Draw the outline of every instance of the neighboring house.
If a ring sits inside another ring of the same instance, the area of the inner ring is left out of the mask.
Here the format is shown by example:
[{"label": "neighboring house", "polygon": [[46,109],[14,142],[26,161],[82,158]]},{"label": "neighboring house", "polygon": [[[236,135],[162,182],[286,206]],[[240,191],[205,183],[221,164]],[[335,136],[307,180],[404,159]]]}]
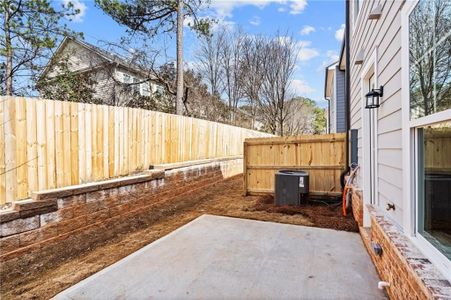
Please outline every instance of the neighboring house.
[{"label": "neighboring house", "polygon": [[111,105],[126,105],[132,96],[150,96],[157,91],[162,95],[164,92],[164,88],[151,79],[149,80],[150,75],[143,68],[133,64],[118,55],[109,52],[81,40],[69,37],[66,37],[62,42],[46,67],[40,77],[50,79],[59,74],[60,71],[56,64],[62,60],[67,61],[69,71],[80,73],[89,73],[94,82],[94,98],[101,99],[103,103]]},{"label": "neighboring house", "polygon": [[328,106],[327,123],[327,133],[339,133],[346,132],[345,115],[345,72],[340,69],[337,61],[326,68],[325,77],[325,99],[329,102]]},{"label": "neighboring house", "polygon": [[[394,299],[417,299],[451,297],[451,82],[451,2],[445,0],[411,1],[368,1],[350,0],[347,4],[346,48],[340,61],[340,67],[346,65],[346,89],[350,104],[348,112],[350,121],[349,129],[358,129],[358,161],[360,168],[354,181],[353,212],[361,226],[361,233],[382,279],[389,282],[388,293]],[[366,93],[383,86],[383,91],[379,108],[366,109]],[[383,253],[376,254],[380,245]]]}]

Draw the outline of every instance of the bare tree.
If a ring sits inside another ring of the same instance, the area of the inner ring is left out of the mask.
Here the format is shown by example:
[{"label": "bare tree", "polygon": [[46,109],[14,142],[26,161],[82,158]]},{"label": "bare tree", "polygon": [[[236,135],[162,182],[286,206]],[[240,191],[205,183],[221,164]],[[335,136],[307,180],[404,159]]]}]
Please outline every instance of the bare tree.
[{"label": "bare tree", "polygon": [[230,115],[230,122],[234,124],[235,114],[236,110],[240,101],[243,97],[243,90],[242,85],[243,73],[240,65],[241,61],[243,36],[240,30],[235,30],[225,32],[225,41],[221,50],[221,56],[223,77],[224,91],[227,98]]},{"label": "bare tree", "polygon": [[305,98],[292,98],[295,94],[291,86],[299,52],[299,43],[295,42],[290,36],[278,34],[274,37],[244,35],[239,31],[231,31],[226,28],[218,30],[216,36],[204,40],[198,53],[197,58],[200,72],[207,77],[206,81],[212,92],[217,92],[221,82],[223,92],[219,94],[224,97],[229,109],[229,122],[234,123],[238,122],[243,123],[250,119],[249,127],[266,130],[274,134],[287,135],[306,133],[321,133],[323,128],[322,121],[323,110],[317,107],[315,101]]},{"label": "bare tree", "polygon": [[[133,68],[139,71],[141,80],[125,84],[114,79],[114,71],[110,75],[117,85],[121,85],[126,89],[133,89],[135,86],[148,81],[154,82],[165,88],[166,95],[158,95],[158,99],[146,99],[142,97],[121,97],[122,100],[121,105],[140,107],[158,110],[174,114],[176,109],[177,69],[175,62],[170,62],[160,65],[156,62],[161,61],[169,61],[166,49],[160,49],[156,50],[152,48],[152,40],[148,40],[149,43],[143,41],[140,43],[141,49],[133,49],[126,39],[122,39],[121,43],[107,43],[109,49],[114,49],[113,52],[122,54]],[[184,114],[194,117],[223,122],[227,120],[225,117],[226,107],[220,99],[218,95],[211,95],[208,88],[200,74],[192,70],[186,69],[184,72],[184,91],[182,104],[184,108]]]},{"label": "bare tree", "polygon": [[[287,118],[288,112],[285,106],[286,101],[293,97],[290,87],[298,55],[297,43],[290,37],[279,35],[274,37],[252,36],[245,35],[239,30],[230,30],[225,27],[217,31],[217,36],[205,40],[202,44],[198,56],[199,68],[206,77],[212,92],[217,92],[221,82],[223,92],[219,94],[224,97],[229,109],[229,122],[233,124],[237,113],[251,118],[251,128],[255,128],[255,123],[258,119],[264,123],[264,128],[273,133],[284,134],[284,124]],[[238,111],[238,107],[244,100],[247,104]]]},{"label": "bare tree", "polygon": [[288,99],[291,99],[290,84],[292,80],[297,60],[299,50],[296,44],[291,37],[278,34],[274,39],[268,40],[264,48],[265,57],[263,62],[264,74],[265,74],[262,86],[262,96],[259,103],[261,110],[269,122],[268,126],[272,133],[277,133],[282,136],[284,135],[284,125],[287,115],[287,111],[285,108],[285,104]]},{"label": "bare tree", "polygon": [[242,86],[243,92],[249,106],[249,111],[251,119],[251,128],[255,129],[255,124],[258,111],[258,106],[261,94],[262,87],[265,76],[264,72],[263,63],[265,54],[264,50],[265,40],[262,36],[252,37],[247,36],[243,40],[241,49],[242,53],[240,66],[243,74]]},{"label": "bare tree", "polygon": [[200,73],[206,80],[212,95],[220,96],[223,89],[221,61],[222,57],[221,49],[224,47],[225,41],[225,35],[226,33],[225,28],[221,27],[211,35],[206,35],[200,38],[200,46],[195,56],[198,64],[197,68]]}]

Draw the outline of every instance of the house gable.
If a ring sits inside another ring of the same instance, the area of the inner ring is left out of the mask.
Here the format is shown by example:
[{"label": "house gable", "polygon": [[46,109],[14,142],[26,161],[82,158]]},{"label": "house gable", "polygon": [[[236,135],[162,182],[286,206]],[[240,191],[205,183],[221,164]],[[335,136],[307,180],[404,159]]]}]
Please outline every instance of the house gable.
[{"label": "house gable", "polygon": [[104,65],[109,61],[97,53],[86,47],[77,41],[71,38],[66,38],[62,43],[58,49],[54,56],[41,76],[46,76],[49,78],[56,76],[60,71],[57,64],[67,59],[68,65],[69,70],[75,72],[82,72],[100,67]]}]

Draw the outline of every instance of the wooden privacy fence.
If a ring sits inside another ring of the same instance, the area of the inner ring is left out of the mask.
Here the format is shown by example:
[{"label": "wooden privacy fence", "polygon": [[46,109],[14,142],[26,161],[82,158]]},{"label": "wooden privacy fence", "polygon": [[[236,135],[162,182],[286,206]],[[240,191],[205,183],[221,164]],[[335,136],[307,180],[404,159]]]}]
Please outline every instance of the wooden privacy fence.
[{"label": "wooden privacy fence", "polygon": [[147,169],[150,165],[202,159],[228,157],[242,155],[242,143],[246,137],[270,136],[268,134],[214,122],[140,109],[38,99],[34,98],[0,97],[0,204],[29,197],[31,192],[78,184],[125,175]]},{"label": "wooden privacy fence", "polygon": [[290,137],[252,138],[246,139],[244,143],[244,188],[245,194],[257,194],[274,193],[274,175],[277,170],[282,169],[299,169],[309,171],[310,190],[311,194],[318,195],[337,195],[341,194],[340,175],[345,168],[345,134],[328,134],[326,135],[310,135]]}]

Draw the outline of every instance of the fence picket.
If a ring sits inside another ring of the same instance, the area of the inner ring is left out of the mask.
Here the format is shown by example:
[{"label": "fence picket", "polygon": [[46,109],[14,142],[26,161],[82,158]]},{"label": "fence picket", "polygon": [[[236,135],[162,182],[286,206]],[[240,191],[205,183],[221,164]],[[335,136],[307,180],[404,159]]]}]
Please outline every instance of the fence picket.
[{"label": "fence picket", "polygon": [[0,114],[0,204],[29,197],[32,191],[36,191],[78,184],[120,176],[147,169],[150,165],[200,159],[241,155],[243,150],[242,143],[245,137],[271,136],[268,134],[198,119],[139,109],[47,100],[34,98],[1,97]]},{"label": "fence picket", "polygon": [[78,154],[79,142],[78,137],[79,139],[78,128],[78,103],[72,102],[70,106],[70,150],[71,172],[71,181],[70,179],[71,184],[79,184],[79,158]]},{"label": "fence picket", "polygon": [[6,201],[6,176],[5,171],[6,173],[5,156],[5,133],[4,126],[5,128],[6,118],[4,112],[4,108],[7,104],[6,98],[5,100],[4,98],[0,104],[0,202],[1,204],[1,199],[5,199],[4,202]]},{"label": "fence picket", "polygon": [[[39,187],[37,179],[38,179],[38,165],[37,138],[37,128],[38,124],[36,122],[36,100],[27,100],[26,103],[26,118],[27,140],[27,161],[28,159],[27,168],[28,190],[33,191],[38,190]],[[40,127],[43,124],[39,124]],[[0,148],[0,153],[2,150]]]},{"label": "fence picket", "polygon": [[345,169],[345,159],[344,155],[345,139],[345,134],[332,134],[324,135],[288,137],[256,138],[246,139],[244,147],[244,194],[265,194],[274,192],[274,173],[279,169],[303,169],[308,171],[310,176],[310,188],[311,194],[322,195],[333,195],[337,196],[341,193],[340,176],[341,171]]},{"label": "fence picket", "polygon": [[17,142],[16,151],[17,177],[17,193],[16,197],[22,198],[27,196],[28,192],[28,183],[27,176],[28,178],[27,161],[27,138],[26,115],[26,103],[24,98],[19,98],[16,102],[16,117],[15,121],[16,135],[16,144]]},{"label": "fence picket", "polygon": [[63,132],[63,122],[62,118],[63,110],[63,102],[54,102],[54,114],[55,144],[55,161],[56,159],[55,165],[56,187],[60,187],[64,186],[64,155]]}]

